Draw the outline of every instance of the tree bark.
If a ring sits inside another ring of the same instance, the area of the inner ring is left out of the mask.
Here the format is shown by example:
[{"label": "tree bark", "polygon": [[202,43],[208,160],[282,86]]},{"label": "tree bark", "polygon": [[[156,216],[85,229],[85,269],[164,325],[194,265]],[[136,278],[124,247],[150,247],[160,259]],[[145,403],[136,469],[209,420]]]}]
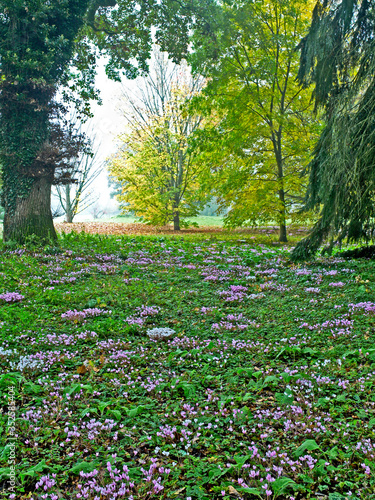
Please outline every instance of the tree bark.
[{"label": "tree bark", "polygon": [[285,199],[284,180],[283,166],[282,153],[281,141],[282,133],[282,127],[280,127],[276,134],[272,133],[272,141],[273,143],[278,172],[277,175],[279,186],[278,194],[281,207],[280,208],[279,238],[279,242],[287,242],[286,213]]},{"label": "tree bark", "polygon": [[71,186],[70,184],[66,184],[65,187],[65,191],[66,197],[65,195],[66,211],[66,222],[68,223],[72,223],[73,221],[73,215],[71,199],[70,194],[71,194],[70,189],[71,191]]},{"label": "tree bark", "polygon": [[[24,243],[28,236],[35,235],[45,242],[58,239],[54,228],[51,207],[51,184],[47,178],[29,180],[32,184],[27,196],[23,197],[21,192],[11,192],[15,199],[15,208],[11,210],[6,210],[10,204],[7,199],[6,192],[4,198],[5,204],[4,227],[4,241],[15,241],[19,243]],[[19,186],[21,187],[24,179],[20,179]]]},{"label": "tree bark", "polygon": [[37,86],[29,83],[21,85],[14,85],[7,83],[2,83],[0,97],[0,110],[1,114],[0,133],[0,161],[2,168],[3,187],[2,198],[2,204],[4,208],[4,226],[3,237],[4,241],[14,241],[21,244],[31,235],[35,235],[45,241],[56,238],[51,209],[51,186],[54,175],[54,166],[45,164],[44,157],[49,136],[50,103],[54,94],[54,88],[49,86]]},{"label": "tree bark", "polygon": [[286,242],[288,241],[287,236],[287,231],[285,223],[280,223],[279,228],[279,242]]},{"label": "tree bark", "polygon": [[180,216],[178,211],[174,212],[173,225],[174,223],[174,231],[180,231]]},{"label": "tree bark", "polygon": [[280,215],[281,219],[279,226],[279,242],[287,242],[287,230],[286,225],[285,204],[285,193],[283,188],[282,186],[279,190],[279,199],[281,203]]}]

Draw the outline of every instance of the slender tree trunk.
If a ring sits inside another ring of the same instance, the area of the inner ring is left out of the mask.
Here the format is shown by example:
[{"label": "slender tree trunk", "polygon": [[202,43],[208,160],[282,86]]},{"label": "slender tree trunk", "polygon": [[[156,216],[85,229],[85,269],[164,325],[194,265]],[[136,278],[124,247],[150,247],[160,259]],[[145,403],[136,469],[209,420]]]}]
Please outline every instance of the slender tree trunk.
[{"label": "slender tree trunk", "polygon": [[279,242],[286,242],[288,241],[287,236],[287,230],[285,222],[281,222],[279,225]]},{"label": "slender tree trunk", "polygon": [[71,199],[70,195],[71,193],[71,185],[66,183],[65,188],[65,200],[66,208],[65,206],[66,218],[66,222],[68,223],[72,223],[73,221],[73,215]]},{"label": "slender tree trunk", "polygon": [[286,223],[285,196],[285,192],[282,184],[282,186],[279,190],[278,194],[281,205],[280,212],[279,234],[279,242],[287,242],[287,232]]},{"label": "slender tree trunk", "polygon": [[275,154],[277,165],[278,173],[277,175],[279,186],[278,194],[280,203],[280,212],[279,235],[279,242],[287,242],[286,213],[285,197],[283,168],[282,149],[281,144],[282,128],[280,127],[276,135],[276,140],[273,140]]},{"label": "slender tree trunk", "polygon": [[180,231],[180,215],[178,211],[175,211],[174,214],[173,222],[174,226],[174,231]]},{"label": "slender tree trunk", "polygon": [[174,231],[180,231],[180,213],[178,208],[180,203],[180,191],[182,186],[183,178],[183,161],[184,163],[183,155],[183,151],[179,149],[178,154],[178,163],[177,168],[176,183],[175,187],[176,191],[174,197],[174,205],[173,209],[174,209],[173,215]]},{"label": "slender tree trunk", "polygon": [[[19,178],[19,190],[13,189],[11,194],[12,198],[15,196],[15,203],[11,203],[13,209],[9,210],[9,199],[9,193],[4,193],[4,203],[5,207],[4,222],[4,241],[15,241],[19,243],[24,243],[28,236],[35,235],[39,237],[44,241],[53,240],[57,238],[53,223],[51,208],[51,184],[47,178],[33,179],[26,179]],[[25,180],[28,184],[32,183],[31,187],[29,186],[27,197],[22,197],[22,187],[25,183]]]},{"label": "slender tree trunk", "polygon": [[286,214],[285,201],[285,197],[283,171],[283,166],[281,161],[278,171],[279,177],[280,188],[278,193],[281,206],[280,211],[279,236],[279,242],[287,242],[287,241]]}]

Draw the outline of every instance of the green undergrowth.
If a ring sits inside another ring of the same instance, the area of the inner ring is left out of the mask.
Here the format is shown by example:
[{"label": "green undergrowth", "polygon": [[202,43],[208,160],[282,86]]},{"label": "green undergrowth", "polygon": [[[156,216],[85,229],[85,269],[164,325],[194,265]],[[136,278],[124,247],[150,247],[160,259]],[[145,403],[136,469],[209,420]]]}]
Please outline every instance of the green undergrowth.
[{"label": "green undergrowth", "polygon": [[296,265],[289,262],[290,247],[264,244],[258,237],[231,235],[108,237],[70,234],[62,237],[57,245],[40,246],[31,241],[26,248],[6,247],[0,253],[0,382],[1,400],[0,483],[6,498],[43,500],[72,499],[209,499],[252,498],[289,500],[320,499],[338,500],[375,498],[375,296],[375,266],[373,260],[332,257]]}]

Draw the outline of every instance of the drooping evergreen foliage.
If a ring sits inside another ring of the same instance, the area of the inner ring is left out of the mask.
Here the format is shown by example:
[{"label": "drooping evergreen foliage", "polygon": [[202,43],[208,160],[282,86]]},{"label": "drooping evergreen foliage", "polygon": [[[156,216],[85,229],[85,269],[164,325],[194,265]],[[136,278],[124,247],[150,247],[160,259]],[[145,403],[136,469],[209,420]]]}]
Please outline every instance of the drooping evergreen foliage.
[{"label": "drooping evergreen foliage", "polygon": [[325,106],[326,126],[316,147],[314,157],[309,166],[309,182],[305,208],[320,210],[319,219],[309,236],[298,244],[291,256],[295,259],[305,258],[315,253],[325,239],[330,238],[331,245],[346,238],[350,241],[374,240],[375,194],[375,37],[374,3],[367,0],[344,0],[337,2],[326,0],[322,5],[319,1],[315,7],[309,34],[301,41],[301,60],[299,78],[304,85],[315,84],[315,107]]}]

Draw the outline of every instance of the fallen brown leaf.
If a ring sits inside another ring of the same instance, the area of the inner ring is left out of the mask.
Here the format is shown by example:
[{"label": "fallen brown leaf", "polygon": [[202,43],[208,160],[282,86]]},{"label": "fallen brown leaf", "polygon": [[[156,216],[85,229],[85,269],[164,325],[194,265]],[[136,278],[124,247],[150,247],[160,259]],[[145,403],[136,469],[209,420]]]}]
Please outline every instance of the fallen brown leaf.
[{"label": "fallen brown leaf", "polygon": [[241,495],[234,487],[230,486],[229,487],[229,494],[234,495],[238,497],[241,497]]},{"label": "fallen brown leaf", "polygon": [[77,373],[81,375],[85,374],[88,371],[86,367],[84,366],[86,365],[82,365],[77,368]]}]

